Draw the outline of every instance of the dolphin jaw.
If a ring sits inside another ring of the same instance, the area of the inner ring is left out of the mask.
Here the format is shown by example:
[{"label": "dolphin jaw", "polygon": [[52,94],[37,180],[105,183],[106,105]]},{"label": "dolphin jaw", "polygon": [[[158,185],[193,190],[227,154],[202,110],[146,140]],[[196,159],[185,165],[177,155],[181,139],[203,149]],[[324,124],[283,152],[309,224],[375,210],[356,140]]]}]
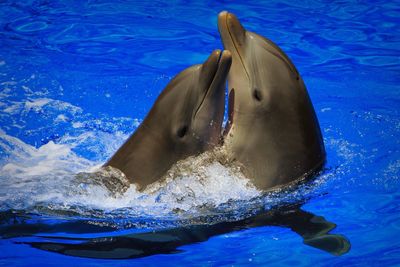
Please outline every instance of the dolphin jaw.
[{"label": "dolphin jaw", "polygon": [[[195,118],[200,109],[204,102],[209,92],[214,80],[216,76],[216,74],[220,66],[221,55],[222,53],[216,51],[220,51],[218,50],[217,50],[213,52],[213,54],[216,52],[218,53],[218,58],[215,64],[217,66],[212,66],[210,67],[215,68],[212,73],[212,79],[210,79],[210,82],[205,86],[206,90],[204,90],[204,93],[200,102],[195,112],[194,113],[193,118]],[[208,63],[209,60],[208,60],[203,64]],[[200,67],[202,68],[205,66],[203,65]]]},{"label": "dolphin jaw", "polygon": [[225,77],[221,77],[221,72],[223,72],[225,68],[229,68],[230,67],[231,59],[231,54],[229,51],[225,50],[221,52],[220,52],[218,56],[218,58],[215,64],[217,65],[215,69],[215,71],[213,71],[213,76],[209,83],[207,84],[206,89],[202,98],[202,99],[193,116],[193,118],[195,118],[205,101],[207,97],[211,97],[212,91],[217,90],[219,86],[218,82],[222,80],[227,80],[222,78],[224,78]]}]

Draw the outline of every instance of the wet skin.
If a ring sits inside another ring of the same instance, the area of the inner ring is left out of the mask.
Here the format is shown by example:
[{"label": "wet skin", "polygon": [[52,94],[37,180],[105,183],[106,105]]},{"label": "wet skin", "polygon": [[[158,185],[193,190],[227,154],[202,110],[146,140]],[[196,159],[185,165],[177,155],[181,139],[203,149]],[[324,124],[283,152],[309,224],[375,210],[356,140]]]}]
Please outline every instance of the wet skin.
[{"label": "wet skin", "polygon": [[233,14],[226,12],[220,12],[218,19],[218,26],[224,48],[232,52],[232,65],[228,76],[229,98],[229,122],[226,127],[224,142],[228,157],[233,161],[237,161],[242,167],[243,171],[259,189],[265,190],[292,182],[311,175],[316,172],[322,167],[325,160],[325,151],[319,124],[302,78],[288,56],[276,45],[271,41],[255,33],[247,31]]},{"label": "wet skin", "polygon": [[193,66],[179,73],[165,88],[142,123],[136,131],[118,150],[104,166],[112,166],[122,171],[132,183],[136,183],[140,191],[148,185],[160,179],[173,164],[186,157],[199,154],[215,146],[219,142],[224,111],[224,95],[226,80],[231,63],[231,55],[229,51],[215,50],[203,64]]}]

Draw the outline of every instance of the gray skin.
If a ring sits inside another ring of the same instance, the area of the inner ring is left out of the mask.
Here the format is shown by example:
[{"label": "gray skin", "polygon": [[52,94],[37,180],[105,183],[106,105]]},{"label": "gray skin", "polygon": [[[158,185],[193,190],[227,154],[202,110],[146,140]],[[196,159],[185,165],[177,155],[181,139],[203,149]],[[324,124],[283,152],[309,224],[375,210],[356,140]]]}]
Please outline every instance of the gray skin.
[{"label": "gray skin", "polygon": [[288,56],[273,42],[255,33],[246,31],[234,14],[226,12],[220,12],[218,19],[218,26],[224,48],[232,52],[232,65],[228,76],[229,98],[229,120],[225,130],[224,146],[230,159],[239,163],[242,167],[244,174],[251,179],[259,189],[265,190],[306,177],[320,169],[325,161],[325,151],[319,124],[313,107],[302,79]]},{"label": "gray skin", "polygon": [[104,166],[111,166],[119,169],[126,175],[130,182],[138,185],[140,191],[148,185],[160,179],[174,163],[189,156],[198,154],[207,150],[219,143],[224,112],[224,99],[226,80],[231,64],[231,55],[229,51],[215,50],[203,64],[193,66],[179,73],[166,87],[157,99],[149,113],[136,131],[118,150]]}]

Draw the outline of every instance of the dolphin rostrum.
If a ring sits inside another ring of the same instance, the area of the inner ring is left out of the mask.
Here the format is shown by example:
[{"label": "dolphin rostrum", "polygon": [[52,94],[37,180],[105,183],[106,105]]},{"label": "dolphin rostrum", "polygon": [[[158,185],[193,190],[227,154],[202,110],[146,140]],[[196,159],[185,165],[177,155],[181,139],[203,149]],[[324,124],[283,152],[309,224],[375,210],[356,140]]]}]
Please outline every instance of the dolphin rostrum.
[{"label": "dolphin rostrum", "polygon": [[213,147],[219,142],[224,112],[224,95],[226,80],[231,64],[231,55],[229,51],[215,50],[203,64],[193,66],[183,71],[173,78],[160,95],[144,120],[134,133],[118,150],[104,166],[111,166],[120,170],[126,175],[130,182],[138,185],[140,191],[148,185],[160,179],[174,163],[189,156],[199,154]]},{"label": "dolphin rostrum", "polygon": [[320,128],[315,112],[303,81],[294,65],[285,53],[273,42],[255,33],[247,31],[233,14],[224,11],[219,14],[218,21],[218,26],[224,47],[232,53],[232,64],[228,77],[229,96],[228,121],[225,131],[224,145],[230,159],[239,163],[242,167],[243,171],[259,189],[267,189],[306,177],[320,169],[325,161],[325,151]]}]

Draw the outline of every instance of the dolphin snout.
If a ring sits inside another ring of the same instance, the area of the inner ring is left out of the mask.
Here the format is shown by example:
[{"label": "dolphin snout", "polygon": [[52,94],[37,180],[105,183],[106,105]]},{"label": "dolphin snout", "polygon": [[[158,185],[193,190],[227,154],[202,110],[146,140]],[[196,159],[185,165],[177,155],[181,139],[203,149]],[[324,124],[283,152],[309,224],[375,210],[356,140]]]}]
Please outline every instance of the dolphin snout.
[{"label": "dolphin snout", "polygon": [[244,43],[246,34],[246,30],[245,29],[241,24],[237,17],[233,14],[226,11],[223,11],[219,13],[218,18],[218,27],[223,39],[225,45],[225,41],[227,38],[231,39],[236,46],[242,46]]},{"label": "dolphin snout", "polygon": [[232,56],[230,51],[225,50],[221,52],[221,50],[215,50],[203,64],[201,72],[200,81],[198,82],[202,83],[203,93],[203,97],[201,101],[198,109],[195,113],[195,117],[199,111],[206,106],[210,104],[209,102],[213,102],[212,107],[223,110],[225,105],[223,104],[224,98],[225,85],[232,61]]},{"label": "dolphin snout", "polygon": [[203,64],[202,69],[202,74],[201,76],[205,86],[205,89],[208,90],[212,87],[216,87],[216,83],[218,83],[217,88],[221,83],[225,83],[231,65],[232,57],[230,51],[226,50],[223,51],[219,50],[214,50],[208,58]]},{"label": "dolphin snout", "polygon": [[214,78],[214,82],[225,83],[227,78],[228,72],[229,72],[232,61],[232,55],[230,51],[228,50],[224,50],[221,54],[219,60],[218,69],[216,73]]},{"label": "dolphin snout", "polygon": [[201,76],[207,86],[208,87],[211,83],[214,77],[216,72],[217,72],[219,60],[221,55],[221,50],[218,49],[213,51],[207,59],[202,65]]}]

